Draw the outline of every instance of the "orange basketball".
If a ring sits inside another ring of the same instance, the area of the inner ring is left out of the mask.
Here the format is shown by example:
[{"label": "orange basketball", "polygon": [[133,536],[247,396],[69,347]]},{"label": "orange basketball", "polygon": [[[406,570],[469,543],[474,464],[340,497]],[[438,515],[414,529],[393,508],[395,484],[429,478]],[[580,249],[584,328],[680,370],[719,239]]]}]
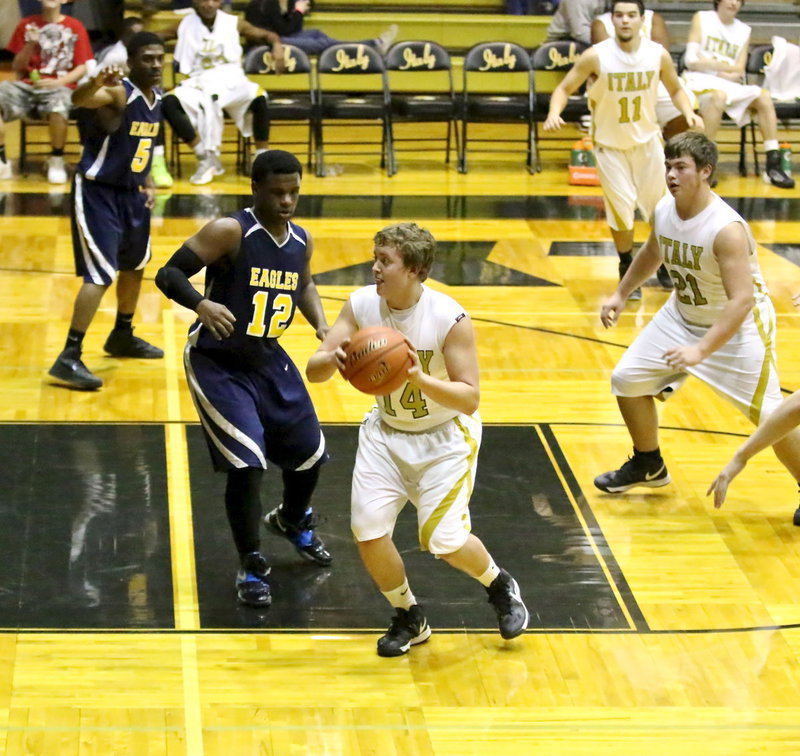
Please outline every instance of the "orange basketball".
[{"label": "orange basketball", "polygon": [[402,334],[388,327],[377,326],[363,329],[355,333],[344,350],[346,354],[344,377],[361,392],[373,395],[387,395],[398,389],[407,380],[407,372],[413,363],[408,354],[408,346]]}]

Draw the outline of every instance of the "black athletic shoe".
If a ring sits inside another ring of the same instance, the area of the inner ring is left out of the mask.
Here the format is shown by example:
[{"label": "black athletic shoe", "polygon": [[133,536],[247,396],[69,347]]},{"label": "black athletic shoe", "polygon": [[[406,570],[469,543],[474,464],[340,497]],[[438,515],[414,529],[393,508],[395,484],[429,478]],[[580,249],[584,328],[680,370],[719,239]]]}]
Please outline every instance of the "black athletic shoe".
[{"label": "black athletic shoe", "polygon": [[321,566],[329,566],[332,561],[332,556],[314,530],[318,521],[315,514],[309,508],[300,524],[294,525],[287,522],[282,518],[279,506],[267,514],[264,518],[264,524],[268,529],[290,541],[302,557]]},{"label": "black athletic shoe", "polygon": [[500,634],[505,639],[512,639],[523,633],[528,626],[529,616],[528,610],[522,600],[517,582],[509,573],[502,569],[487,589],[488,601],[494,608],[497,615]]},{"label": "black athletic shoe", "polygon": [[671,479],[663,460],[659,460],[656,464],[649,466],[645,465],[634,456],[629,458],[620,469],[608,472],[596,477],[594,483],[597,488],[608,493],[619,493],[624,492],[635,486],[660,487],[670,483]]},{"label": "black athletic shoe", "polygon": [[409,609],[396,608],[395,614],[385,635],[380,638],[377,643],[377,652],[380,657],[395,657],[407,653],[411,645],[416,645],[427,641],[431,634],[431,630],[424,615],[422,608],[418,605],[414,605]]},{"label": "black athletic shoe", "polygon": [[798,507],[798,508],[795,512],[793,518],[793,524],[800,527],[800,507]]},{"label": "black athletic shoe", "polygon": [[657,279],[662,288],[666,290],[671,290],[673,287],[673,282],[669,272],[666,267],[663,263],[657,270]]},{"label": "black athletic shoe", "polygon": [[[630,266],[632,262],[632,255],[630,255],[625,259],[620,259],[618,267],[620,282]],[[642,299],[642,292],[640,287],[631,292],[628,299],[632,301],[637,301]]]},{"label": "black athletic shoe", "polygon": [[49,375],[56,379],[56,383],[80,390],[97,390],[103,385],[103,381],[89,371],[80,358],[80,354],[76,357],[70,356],[69,352],[63,351],[49,370]]},{"label": "black athletic shoe", "polygon": [[114,357],[125,357],[145,359],[162,359],[165,353],[160,349],[138,337],[134,336],[132,331],[113,329],[104,345],[104,350]]},{"label": "black athletic shoe", "polygon": [[261,607],[269,606],[272,600],[269,586],[266,579],[270,569],[264,556],[258,552],[250,552],[242,557],[240,570],[237,572],[236,581],[237,597],[240,602],[248,606]]},{"label": "black athletic shoe", "polygon": [[795,181],[785,172],[781,166],[781,159],[779,150],[769,150],[766,156],[766,169],[763,174],[764,181],[780,188],[790,189],[795,187]]}]

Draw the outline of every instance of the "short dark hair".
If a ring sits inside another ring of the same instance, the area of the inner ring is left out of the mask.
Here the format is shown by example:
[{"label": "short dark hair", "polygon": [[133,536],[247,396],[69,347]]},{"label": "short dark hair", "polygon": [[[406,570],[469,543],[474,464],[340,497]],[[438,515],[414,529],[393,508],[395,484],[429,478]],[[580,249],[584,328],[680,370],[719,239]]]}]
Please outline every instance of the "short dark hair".
[{"label": "short dark hair", "polygon": [[716,143],[701,132],[687,131],[674,136],[667,141],[664,148],[665,159],[670,160],[687,156],[693,159],[698,170],[706,166],[710,166],[712,170],[708,180],[712,177],[718,161],[718,151]]},{"label": "short dark hair", "polygon": [[255,159],[252,166],[251,179],[253,183],[257,183],[264,179],[267,175],[274,174],[288,174],[297,173],[302,177],[303,170],[300,161],[292,154],[286,151],[270,149],[259,154]]},{"label": "short dark hair", "polygon": [[610,10],[613,16],[614,9],[617,4],[622,3],[629,3],[637,5],[641,16],[644,16],[645,10],[645,6],[643,0],[611,0],[610,6]]},{"label": "short dark hair", "polygon": [[128,58],[134,58],[141,48],[151,45],[156,45],[164,47],[164,41],[156,33],[145,31],[135,33],[128,42],[126,47]]},{"label": "short dark hair", "polygon": [[[715,10],[717,10],[720,0],[713,0],[713,6]],[[741,0],[741,3],[740,8],[744,6],[745,4],[745,0]]]},{"label": "short dark hair", "polygon": [[417,270],[420,281],[424,281],[427,277],[435,259],[436,242],[433,236],[427,229],[423,228],[412,222],[402,222],[388,226],[377,232],[374,238],[374,245],[379,246],[393,247],[401,254],[404,267]]}]

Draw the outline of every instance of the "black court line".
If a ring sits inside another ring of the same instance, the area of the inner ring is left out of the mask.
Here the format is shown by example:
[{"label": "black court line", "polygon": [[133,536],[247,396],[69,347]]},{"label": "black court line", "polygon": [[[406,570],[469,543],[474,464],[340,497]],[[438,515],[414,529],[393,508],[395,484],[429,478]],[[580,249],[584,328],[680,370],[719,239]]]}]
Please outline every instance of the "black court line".
[{"label": "black court line", "polygon": [[[605,220],[602,197],[593,195],[487,196],[455,195],[408,196],[384,195],[377,196],[347,195],[301,194],[296,214],[298,221],[302,226],[302,218],[426,219],[458,219],[589,220]],[[237,211],[253,202],[251,194],[168,194],[161,192],[157,195],[157,204],[154,217],[211,219]],[[0,214],[22,216],[69,216],[69,192],[52,194],[38,193],[0,193]],[[767,220],[793,221],[800,217],[800,198],[723,197],[726,202],[749,221]]]},{"label": "black court line", "polygon": [[[341,632],[375,627],[388,622],[391,611],[360,563],[349,529],[349,495],[358,426],[324,426],[324,431],[333,457],[322,472],[316,499],[317,509],[326,519],[319,531],[334,554],[334,566],[325,570],[302,561],[286,541],[266,534],[261,544],[273,565],[270,580],[274,596],[272,607],[262,611],[236,606],[233,584],[237,564],[222,505],[224,476],[212,474],[199,425],[187,428],[200,620],[202,628],[256,627],[320,632],[335,627]],[[593,552],[591,544],[533,426],[486,426],[471,509],[473,532],[481,538],[497,562],[517,578],[531,613],[531,626],[545,630],[587,628],[632,628]],[[394,538],[407,563],[410,584],[434,627],[475,631],[494,628],[494,618],[480,584],[419,550],[414,509],[408,505],[399,519]],[[593,534],[638,626],[646,626],[598,527]],[[280,477],[268,470],[263,496],[265,512],[280,502]],[[566,470],[566,461],[561,454],[559,465]]]}]

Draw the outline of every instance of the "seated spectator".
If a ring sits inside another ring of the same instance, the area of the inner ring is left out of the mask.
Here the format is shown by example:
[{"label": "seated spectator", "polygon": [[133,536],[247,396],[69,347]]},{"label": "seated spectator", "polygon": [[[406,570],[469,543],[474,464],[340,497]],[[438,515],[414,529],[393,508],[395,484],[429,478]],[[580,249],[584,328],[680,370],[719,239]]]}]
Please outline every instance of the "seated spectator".
[{"label": "seated spectator", "polygon": [[41,13],[23,18],[17,26],[7,48],[16,55],[11,63],[18,80],[0,82],[0,179],[11,178],[12,172],[5,153],[5,123],[25,117],[48,117],[52,152],[47,162],[47,178],[50,183],[63,185],[67,180],[63,154],[66,138],[72,91],[86,71],[86,62],[93,57],[87,32],[80,22],[63,14],[60,0],[41,0]]},{"label": "seated spectator", "polygon": [[[656,105],[656,116],[665,141],[671,137],[688,129],[685,118],[675,106],[664,84],[660,81],[658,91],[658,99]],[[643,37],[654,41],[660,44],[669,52],[671,46],[668,30],[663,18],[660,14],[650,10],[645,10],[644,21],[641,32]],[[594,45],[615,35],[611,12],[606,12],[596,18],[593,22],[591,28],[591,40]],[[694,103],[695,99],[693,93],[687,91],[690,100]]]},{"label": "seated spectator", "polygon": [[571,39],[578,40],[587,44],[592,44],[591,37],[591,28],[593,20],[605,11],[606,4],[605,0],[561,0],[547,31],[547,41],[553,41],[563,39]]},{"label": "seated spectator", "polygon": [[200,185],[210,183],[215,176],[224,172],[219,156],[223,124],[223,109],[228,113],[244,136],[254,136],[256,155],[268,149],[269,123],[267,100],[260,86],[246,77],[241,64],[242,52],[239,34],[271,44],[278,71],[283,69],[283,50],[278,36],[271,31],[253,28],[246,20],[220,10],[221,0],[193,0],[193,10],[180,22],[174,57],[180,73],[189,76],[163,98],[164,115],[178,136],[193,149],[198,159],[197,169],[190,179],[191,183]]},{"label": "seated spectator", "polygon": [[[251,0],[245,11],[245,19],[254,26],[272,31],[278,34],[284,43],[293,45],[310,55],[317,55],[329,47],[342,42],[332,38],[319,30],[303,30],[304,18],[310,13],[311,5],[310,0]],[[377,49],[384,56],[398,34],[398,26],[393,24],[376,38],[360,41],[360,43]]]},{"label": "seated spectator", "polygon": [[781,188],[794,188],[795,182],[781,167],[775,108],[769,92],[756,85],[743,84],[748,53],[751,27],[736,18],[743,0],[714,0],[714,10],[696,12],[692,20],[685,57],[687,86],[697,95],[708,137],[714,139],[724,112],[740,127],[750,122],[751,112],[756,112],[766,154],[766,170],[763,175],[765,181]]}]

